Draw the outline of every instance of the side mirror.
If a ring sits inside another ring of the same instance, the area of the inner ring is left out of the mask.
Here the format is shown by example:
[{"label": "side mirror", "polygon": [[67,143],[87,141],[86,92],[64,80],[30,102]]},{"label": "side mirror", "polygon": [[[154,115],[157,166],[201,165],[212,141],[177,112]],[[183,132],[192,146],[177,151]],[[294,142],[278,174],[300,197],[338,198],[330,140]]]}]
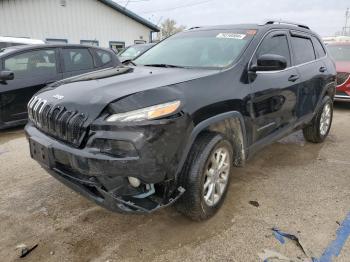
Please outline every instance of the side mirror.
[{"label": "side mirror", "polygon": [[285,57],[279,55],[271,54],[264,54],[257,59],[257,65],[255,65],[251,67],[251,71],[255,71],[253,72],[260,71],[276,71],[285,69],[287,66],[287,61]]},{"label": "side mirror", "polygon": [[5,82],[9,80],[13,80],[14,78],[14,73],[11,71],[0,71],[0,81]]}]

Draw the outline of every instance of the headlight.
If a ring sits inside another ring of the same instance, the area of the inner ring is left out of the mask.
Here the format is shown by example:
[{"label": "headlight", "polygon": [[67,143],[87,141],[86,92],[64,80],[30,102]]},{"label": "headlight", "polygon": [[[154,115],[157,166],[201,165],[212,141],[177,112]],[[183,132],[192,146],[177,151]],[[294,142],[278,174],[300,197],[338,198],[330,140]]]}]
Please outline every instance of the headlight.
[{"label": "headlight", "polygon": [[106,121],[109,122],[128,122],[137,121],[150,120],[158,118],[167,116],[175,112],[179,107],[181,103],[180,101],[172,101],[174,102],[170,102],[145,108],[127,112],[125,113],[114,114],[108,117],[107,117]]}]

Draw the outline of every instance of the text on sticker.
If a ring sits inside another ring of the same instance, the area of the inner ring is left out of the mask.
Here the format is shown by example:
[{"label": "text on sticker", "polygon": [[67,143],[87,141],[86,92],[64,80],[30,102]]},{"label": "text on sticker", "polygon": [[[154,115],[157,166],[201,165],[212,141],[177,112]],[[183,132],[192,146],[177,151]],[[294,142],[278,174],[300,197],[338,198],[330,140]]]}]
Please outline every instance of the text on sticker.
[{"label": "text on sticker", "polygon": [[238,39],[240,40],[242,39],[246,36],[245,34],[229,33],[220,33],[215,37],[220,38]]}]

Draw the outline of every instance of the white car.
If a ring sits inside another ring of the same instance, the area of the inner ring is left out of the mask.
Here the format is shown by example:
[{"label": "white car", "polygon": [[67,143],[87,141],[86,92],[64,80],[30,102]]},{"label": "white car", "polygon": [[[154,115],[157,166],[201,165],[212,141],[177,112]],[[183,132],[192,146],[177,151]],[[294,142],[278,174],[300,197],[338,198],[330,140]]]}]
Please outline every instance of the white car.
[{"label": "white car", "polygon": [[0,49],[12,46],[20,45],[24,45],[41,44],[45,44],[45,42],[41,40],[26,38],[5,37],[1,37],[0,35]]}]

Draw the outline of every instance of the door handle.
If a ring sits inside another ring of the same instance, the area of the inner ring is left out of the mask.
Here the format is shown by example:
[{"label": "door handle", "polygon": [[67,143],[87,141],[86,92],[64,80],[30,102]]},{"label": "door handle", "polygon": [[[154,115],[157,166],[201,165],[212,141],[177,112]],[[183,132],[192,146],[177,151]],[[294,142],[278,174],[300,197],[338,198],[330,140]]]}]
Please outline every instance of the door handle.
[{"label": "door handle", "polygon": [[327,71],[327,68],[325,67],[320,67],[319,71],[323,73]]},{"label": "door handle", "polygon": [[297,75],[291,75],[288,79],[288,81],[293,82],[294,82],[299,79],[299,76]]}]

